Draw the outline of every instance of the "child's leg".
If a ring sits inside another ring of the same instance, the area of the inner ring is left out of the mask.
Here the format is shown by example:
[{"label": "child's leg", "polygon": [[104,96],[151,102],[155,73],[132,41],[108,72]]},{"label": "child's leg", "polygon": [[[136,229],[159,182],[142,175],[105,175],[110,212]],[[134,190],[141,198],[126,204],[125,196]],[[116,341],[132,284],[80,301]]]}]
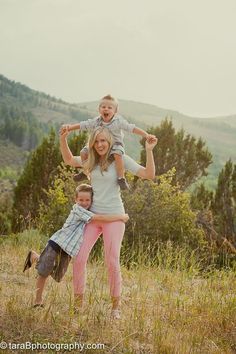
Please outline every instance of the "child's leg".
[{"label": "child's leg", "polygon": [[48,277],[44,277],[40,275],[39,274],[37,279],[36,286],[36,292],[35,305],[41,304],[43,303],[42,298],[42,296],[46,281]]},{"label": "child's leg", "polygon": [[[80,182],[87,179],[88,177],[83,171],[83,169],[80,173],[76,174],[75,174],[73,178],[75,182]],[[82,160],[82,166],[83,164],[88,158],[88,151],[87,147],[84,147],[80,152],[81,162]]]},{"label": "child's leg", "polygon": [[41,305],[42,303],[42,296],[46,281],[48,277],[53,271],[57,257],[57,253],[48,243],[45,248],[42,252],[36,265],[36,268],[38,272],[38,277],[36,283],[36,294],[35,305]]},{"label": "child's leg", "polygon": [[80,155],[82,163],[84,163],[88,158],[88,151],[84,149],[83,148],[80,152]]},{"label": "child's leg", "polygon": [[123,155],[117,153],[113,153],[113,155],[115,160],[115,164],[118,178],[118,183],[121,189],[121,190],[125,190],[130,189],[129,185],[126,180],[124,175],[125,171],[124,163],[123,159]]},{"label": "child's leg", "polygon": [[122,157],[123,156],[115,153],[113,155],[115,160],[115,164],[118,178],[124,178],[124,173],[125,171],[124,166],[124,162]]}]

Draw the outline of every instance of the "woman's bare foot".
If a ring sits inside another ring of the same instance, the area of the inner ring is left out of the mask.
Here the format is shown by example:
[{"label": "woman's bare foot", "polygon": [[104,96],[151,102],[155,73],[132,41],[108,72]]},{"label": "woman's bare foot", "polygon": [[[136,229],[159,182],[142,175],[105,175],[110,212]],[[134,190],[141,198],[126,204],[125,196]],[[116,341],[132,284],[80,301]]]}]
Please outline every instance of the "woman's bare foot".
[{"label": "woman's bare foot", "polygon": [[82,311],[84,300],[84,295],[82,294],[75,294],[74,297],[74,313],[78,313]]}]

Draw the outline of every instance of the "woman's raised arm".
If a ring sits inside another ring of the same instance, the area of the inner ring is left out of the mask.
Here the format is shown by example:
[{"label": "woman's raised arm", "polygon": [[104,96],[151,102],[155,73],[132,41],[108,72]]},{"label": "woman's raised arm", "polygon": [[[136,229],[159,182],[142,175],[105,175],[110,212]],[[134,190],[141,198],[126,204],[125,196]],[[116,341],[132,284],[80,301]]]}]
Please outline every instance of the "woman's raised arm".
[{"label": "woman's raised arm", "polygon": [[63,159],[66,165],[69,165],[73,167],[80,167],[81,165],[76,157],[74,156],[73,155],[68,145],[67,138],[69,131],[64,129],[60,129],[60,148]]},{"label": "woman's raised arm", "polygon": [[146,166],[139,169],[137,173],[137,176],[145,179],[154,179],[155,175],[155,165],[153,155],[153,148],[156,146],[157,142],[158,139],[153,135],[150,139],[146,140],[145,146],[146,152]]}]

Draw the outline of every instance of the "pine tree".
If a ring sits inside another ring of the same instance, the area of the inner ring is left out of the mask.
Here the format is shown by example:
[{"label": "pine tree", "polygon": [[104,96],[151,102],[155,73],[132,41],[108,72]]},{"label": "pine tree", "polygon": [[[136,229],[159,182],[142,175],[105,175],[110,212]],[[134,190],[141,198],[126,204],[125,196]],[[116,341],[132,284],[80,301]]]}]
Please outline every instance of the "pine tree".
[{"label": "pine tree", "polygon": [[[39,214],[40,205],[48,205],[49,201],[47,200],[49,195],[47,192],[53,184],[59,172],[58,167],[62,161],[61,155],[58,142],[56,138],[55,131],[52,129],[49,135],[44,138],[41,144],[30,156],[26,164],[23,172],[18,181],[18,183],[14,191],[14,197],[12,219],[12,228],[15,232],[25,228],[30,222],[33,227]],[[79,135],[73,135],[69,140],[69,145],[73,154],[78,156],[80,151],[85,144],[87,134],[81,134]]]},{"label": "pine tree", "polygon": [[191,194],[191,207],[195,210],[203,211],[204,210],[210,210],[212,206],[214,196],[212,191],[207,190],[203,182],[198,186],[197,186]]},{"label": "pine tree", "polygon": [[[183,191],[199,178],[207,175],[206,169],[212,162],[212,155],[205,146],[205,143],[200,137],[197,141],[195,137],[188,134],[186,136],[183,129],[176,132],[171,120],[167,119],[163,120],[160,126],[150,128],[148,132],[158,137],[158,143],[153,152],[156,169],[156,173],[158,176],[164,174],[175,166],[176,174],[173,180],[174,185],[178,183]],[[146,164],[146,156],[144,148],[141,153],[141,163]],[[145,141],[140,142],[144,147]]]},{"label": "pine tree", "polygon": [[236,187],[236,165],[233,166],[232,160],[228,160],[223,168],[219,174],[218,181],[213,206],[213,210],[215,217],[216,228],[217,228],[219,233],[223,236],[230,239],[235,242],[236,230],[235,231],[236,211]]},{"label": "pine tree", "polygon": [[18,183],[14,191],[14,196],[12,221],[13,231],[18,231],[26,226],[28,220],[34,221],[37,216],[40,201],[45,200],[46,196],[44,189],[47,190],[49,186],[57,167],[62,161],[58,143],[56,139],[55,133],[52,129],[48,137],[44,138],[42,144],[30,155],[23,172],[18,181]]}]

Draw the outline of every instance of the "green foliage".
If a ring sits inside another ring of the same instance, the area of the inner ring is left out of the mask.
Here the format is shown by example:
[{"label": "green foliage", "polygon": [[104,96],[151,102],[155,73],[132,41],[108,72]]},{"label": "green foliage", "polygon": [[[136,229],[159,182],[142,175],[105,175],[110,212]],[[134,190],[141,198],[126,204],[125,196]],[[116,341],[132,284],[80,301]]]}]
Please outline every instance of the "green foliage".
[{"label": "green foliage", "polygon": [[236,242],[236,186],[236,165],[233,165],[232,161],[228,160],[219,175],[218,180],[217,188],[215,194],[213,205],[213,212],[215,216],[215,224],[217,229],[221,235],[226,237],[230,239],[234,242]]},{"label": "green foliage", "polygon": [[[44,248],[46,243],[47,243],[47,238],[41,233],[37,230],[32,228],[29,228],[20,233],[13,234],[13,233],[9,234],[8,236],[1,239],[0,237],[0,243],[5,245],[9,245],[11,247],[18,249],[18,251],[20,251],[22,247],[27,247],[27,249],[34,249],[38,251],[43,249]],[[22,254],[20,254],[19,258],[22,264]]]},{"label": "green foliage", "polygon": [[[58,167],[62,160],[57,139],[54,130],[51,130],[49,136],[44,138],[42,143],[30,156],[26,164],[23,172],[19,179],[16,187],[14,193],[13,213],[12,217],[13,231],[18,231],[27,227],[29,222],[34,226],[36,218],[39,216],[39,211],[40,205],[47,205],[51,194],[47,194],[47,192],[53,185],[53,183],[58,173]],[[84,146],[86,137],[85,133],[78,136],[73,135],[69,142],[70,145],[74,154],[79,154],[80,149]],[[50,227],[51,230],[54,227]]]},{"label": "green foliage", "polygon": [[0,211],[0,235],[5,234],[9,234],[11,230],[11,222],[9,213],[6,213],[6,211]]},{"label": "green foliage", "polygon": [[191,207],[195,210],[199,210],[210,209],[213,201],[213,192],[208,190],[205,186],[204,183],[199,184],[201,185],[196,186],[194,190],[191,195]]},{"label": "green foliage", "polygon": [[0,235],[9,234],[11,231],[11,218],[12,200],[12,196],[10,192],[1,192],[0,199]]},{"label": "green foliage", "polygon": [[[171,120],[166,119],[161,122],[161,125],[154,128],[150,128],[148,132],[157,136],[158,138],[158,146],[153,150],[157,176],[164,174],[174,166],[176,170],[176,173],[173,179],[173,184],[179,184],[179,185],[183,191],[199,178],[207,174],[206,170],[212,161],[212,155],[205,146],[205,142],[200,138],[198,140],[194,137],[188,134],[186,136],[183,129],[176,132]],[[141,152],[141,163],[146,164],[146,154],[144,148]],[[144,147],[144,140],[142,144]]]},{"label": "green foliage", "polygon": [[45,190],[46,197],[46,202],[41,201],[39,209],[39,215],[37,219],[37,226],[42,232],[48,236],[52,235],[56,231],[60,229],[64,223],[74,202],[75,194],[75,190],[76,186],[72,178],[72,172],[63,165],[58,167],[58,172],[56,177],[51,186],[48,190],[49,191]]},{"label": "green foliage", "polygon": [[31,150],[35,148],[39,143],[42,139],[43,136],[49,129],[47,124],[39,122],[30,111],[27,112],[21,108],[11,105],[3,103],[5,104],[0,104],[0,138],[3,139],[8,140],[12,142],[19,147],[21,147],[25,150]]},{"label": "green foliage", "polygon": [[42,200],[46,200],[46,194],[43,192],[49,188],[57,167],[61,161],[61,156],[59,150],[58,142],[56,142],[55,132],[52,130],[48,137],[44,138],[42,143],[31,155],[27,162],[24,170],[18,181],[18,183],[14,191],[13,213],[12,217],[13,221],[13,230],[16,231],[26,227],[29,220],[34,223],[34,220],[38,213],[39,205]]},{"label": "green foliage", "polygon": [[187,193],[183,193],[178,186],[172,185],[172,180],[174,176],[174,169],[159,178],[158,183],[139,180],[136,184],[135,190],[131,193],[124,193],[125,208],[129,215],[131,220],[127,225],[125,242],[125,247],[130,248],[134,248],[138,252],[139,247],[150,247],[150,257],[154,257],[159,243],[169,241],[179,245],[187,245],[192,249],[202,246],[204,237],[202,230],[198,229],[195,224],[195,214],[190,210],[189,196]]}]

